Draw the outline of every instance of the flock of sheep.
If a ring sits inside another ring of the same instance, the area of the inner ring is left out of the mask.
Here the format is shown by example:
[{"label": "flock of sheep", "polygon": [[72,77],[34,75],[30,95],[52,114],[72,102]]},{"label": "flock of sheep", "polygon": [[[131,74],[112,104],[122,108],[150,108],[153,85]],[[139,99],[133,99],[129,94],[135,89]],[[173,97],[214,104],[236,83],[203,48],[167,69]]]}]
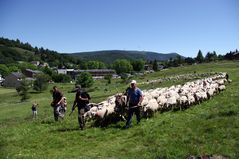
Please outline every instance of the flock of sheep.
[{"label": "flock of sheep", "polygon": [[162,78],[154,80],[152,80],[145,82],[137,83],[141,85],[147,84],[160,83],[167,81],[171,81],[186,80],[191,80],[204,78],[218,74],[215,72],[209,72],[207,73],[193,73],[183,74],[172,76]]},{"label": "flock of sheep", "polygon": [[[143,90],[144,99],[141,105],[142,109],[142,115],[147,117],[153,115],[154,112],[158,111],[162,111],[176,109],[185,109],[195,104],[197,104],[205,100],[209,99],[213,96],[222,91],[226,89],[225,82],[229,82],[227,73],[217,73],[212,76],[205,78],[189,82],[187,82],[183,85],[174,85],[170,87],[158,88],[147,90]],[[124,119],[127,113],[127,103],[126,96],[122,94],[118,94],[108,98],[108,99],[97,104],[91,103],[90,106],[91,106],[90,110],[85,113],[85,119],[95,119],[101,121],[112,120],[112,118],[120,117],[120,118]]]}]

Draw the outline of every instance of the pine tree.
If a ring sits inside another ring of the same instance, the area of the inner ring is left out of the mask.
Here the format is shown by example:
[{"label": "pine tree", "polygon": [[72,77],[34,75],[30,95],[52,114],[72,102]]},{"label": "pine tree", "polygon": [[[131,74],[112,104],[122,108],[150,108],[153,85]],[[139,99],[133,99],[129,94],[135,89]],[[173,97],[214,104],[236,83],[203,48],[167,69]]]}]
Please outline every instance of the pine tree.
[{"label": "pine tree", "polygon": [[196,60],[198,63],[202,63],[204,60],[203,54],[202,53],[200,49],[197,55]]},{"label": "pine tree", "polygon": [[21,100],[22,102],[30,98],[29,94],[28,90],[29,92],[30,86],[30,82],[25,79],[23,79],[20,84],[20,86],[16,89],[19,94],[20,97],[21,95]]},{"label": "pine tree", "polygon": [[158,64],[156,58],[153,63],[153,69],[154,71],[158,71]]}]

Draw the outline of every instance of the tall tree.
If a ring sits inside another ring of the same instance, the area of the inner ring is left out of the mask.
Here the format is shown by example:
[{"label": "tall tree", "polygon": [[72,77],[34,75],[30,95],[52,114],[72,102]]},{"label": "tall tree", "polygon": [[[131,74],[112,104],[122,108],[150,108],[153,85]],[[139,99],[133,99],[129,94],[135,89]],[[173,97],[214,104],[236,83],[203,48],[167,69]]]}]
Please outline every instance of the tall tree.
[{"label": "tall tree", "polygon": [[198,63],[202,63],[204,60],[203,54],[202,54],[201,50],[199,50],[197,55],[196,60]]},{"label": "tall tree", "polygon": [[132,65],[131,64],[128,60],[124,59],[118,59],[120,60],[116,60],[113,64],[113,67],[116,71],[117,74],[126,73],[128,73],[132,71],[133,69]]},{"label": "tall tree", "polygon": [[10,72],[9,68],[4,64],[0,64],[0,73],[3,77],[7,76]]},{"label": "tall tree", "polygon": [[133,66],[133,70],[138,72],[143,70],[144,68],[144,66],[145,62],[141,59],[139,60],[135,60],[131,62],[132,66]]},{"label": "tall tree", "polygon": [[205,61],[209,62],[214,61],[218,60],[217,59],[217,55],[215,51],[213,51],[213,53],[208,52],[205,57]]},{"label": "tall tree", "polygon": [[153,63],[153,69],[154,71],[158,71],[158,63],[156,59],[155,59]]},{"label": "tall tree", "polygon": [[16,89],[19,94],[20,97],[21,95],[21,100],[22,102],[30,98],[29,93],[30,87],[31,89],[31,84],[28,80],[24,79],[23,79],[20,84],[20,86]]},{"label": "tall tree", "polygon": [[190,57],[188,57],[184,59],[187,64],[192,65],[194,62],[195,64],[195,59]]},{"label": "tall tree", "polygon": [[112,76],[113,75],[107,75],[103,77],[105,78],[103,79],[107,80],[107,83],[110,84],[111,84]]}]

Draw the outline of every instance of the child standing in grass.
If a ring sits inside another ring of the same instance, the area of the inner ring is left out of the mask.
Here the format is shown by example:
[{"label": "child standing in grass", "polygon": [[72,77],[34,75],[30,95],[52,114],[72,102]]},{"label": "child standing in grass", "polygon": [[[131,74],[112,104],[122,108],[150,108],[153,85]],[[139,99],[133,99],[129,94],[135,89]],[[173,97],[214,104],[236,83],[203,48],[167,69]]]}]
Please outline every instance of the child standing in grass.
[{"label": "child standing in grass", "polygon": [[33,118],[36,118],[37,114],[37,107],[38,105],[36,101],[34,103],[33,101],[32,108],[31,106]]}]

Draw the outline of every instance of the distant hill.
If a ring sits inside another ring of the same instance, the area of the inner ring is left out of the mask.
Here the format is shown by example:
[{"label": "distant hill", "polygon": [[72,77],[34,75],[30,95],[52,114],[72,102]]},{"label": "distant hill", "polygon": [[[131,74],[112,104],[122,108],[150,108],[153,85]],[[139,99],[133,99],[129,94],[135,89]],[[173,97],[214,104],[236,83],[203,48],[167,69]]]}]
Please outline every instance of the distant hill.
[{"label": "distant hill", "polygon": [[61,54],[55,51],[50,50],[36,47],[34,48],[29,44],[28,43],[28,47],[24,47],[25,44],[19,43],[21,44],[16,44],[16,42],[17,41],[0,38],[0,64],[8,64],[15,63],[18,61],[23,61],[27,62],[36,61],[46,62],[51,66],[59,66],[65,65],[69,63],[74,64],[79,63],[80,58],[75,58],[66,54]]},{"label": "distant hill", "polygon": [[133,60],[137,59],[152,60],[150,61],[157,59],[155,60],[165,61],[170,59],[171,58],[173,59],[177,57],[178,56],[185,58],[177,53],[165,53],[167,54],[154,52],[142,51],[136,51],[118,50],[106,50],[104,51],[100,51],[84,52],[68,54],[75,57],[79,57],[84,60],[98,60],[107,63],[113,63],[115,60],[120,59],[124,59]]},{"label": "distant hill", "polygon": [[118,50],[114,50],[94,51],[90,52],[70,53],[59,53],[55,51],[43,48],[33,47],[28,43],[24,43],[19,40],[11,40],[2,37],[0,40],[0,64],[5,64],[14,63],[17,61],[25,61],[29,62],[32,61],[36,61],[47,62],[51,66],[64,66],[68,67],[67,65],[75,64],[79,64],[84,63],[84,61],[94,60],[103,62],[109,64],[113,63],[115,60],[119,59],[136,60],[134,59],[153,60],[165,61],[167,60],[176,58],[178,56],[184,57],[176,53],[166,53],[168,54],[154,52],[144,51],[138,51]]}]

